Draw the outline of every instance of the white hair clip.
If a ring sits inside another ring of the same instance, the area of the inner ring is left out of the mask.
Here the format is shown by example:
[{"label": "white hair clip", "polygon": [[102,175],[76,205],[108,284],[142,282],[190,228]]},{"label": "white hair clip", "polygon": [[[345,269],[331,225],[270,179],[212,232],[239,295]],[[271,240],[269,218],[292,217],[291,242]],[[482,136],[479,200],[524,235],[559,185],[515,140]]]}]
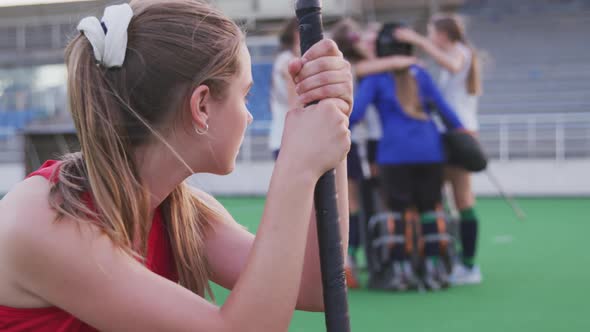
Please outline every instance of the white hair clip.
[{"label": "white hair clip", "polygon": [[103,65],[107,68],[120,67],[123,65],[127,47],[128,35],[127,30],[133,14],[131,7],[127,4],[120,4],[122,5],[109,6],[105,8],[104,14],[101,22],[95,17],[87,17],[81,20],[76,29],[83,33],[92,45],[95,58],[98,63]]}]

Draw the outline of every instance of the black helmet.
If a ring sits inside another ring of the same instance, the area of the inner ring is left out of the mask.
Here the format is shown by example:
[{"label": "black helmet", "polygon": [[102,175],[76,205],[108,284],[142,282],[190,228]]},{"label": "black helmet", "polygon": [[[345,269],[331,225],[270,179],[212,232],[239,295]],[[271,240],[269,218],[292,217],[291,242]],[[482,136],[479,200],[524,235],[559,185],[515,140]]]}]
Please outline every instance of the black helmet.
[{"label": "black helmet", "polygon": [[404,55],[409,56],[413,54],[413,46],[408,43],[402,42],[395,38],[394,33],[397,28],[404,27],[404,25],[400,23],[386,23],[381,30],[378,35],[376,43],[377,55],[381,57],[393,55]]}]

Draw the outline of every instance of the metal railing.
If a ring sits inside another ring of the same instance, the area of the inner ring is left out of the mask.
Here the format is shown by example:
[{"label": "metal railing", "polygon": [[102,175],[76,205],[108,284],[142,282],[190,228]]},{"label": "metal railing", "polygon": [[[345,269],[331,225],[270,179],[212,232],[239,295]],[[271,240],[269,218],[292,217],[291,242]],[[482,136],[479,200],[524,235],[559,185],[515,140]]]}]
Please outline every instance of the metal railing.
[{"label": "metal railing", "polygon": [[[479,115],[480,127],[479,138],[486,152],[491,159],[500,161],[546,159],[558,161],[577,159],[590,159],[590,113],[580,113],[520,114],[489,114]],[[272,159],[272,152],[267,148],[269,121],[256,121],[248,130],[239,157],[239,161],[246,162],[266,161]]]},{"label": "metal railing", "polygon": [[490,158],[502,161],[506,161],[518,159],[552,159],[558,161],[573,159],[585,159],[590,158],[590,113],[552,113],[548,114],[488,114],[480,116],[480,140]]},{"label": "metal railing", "polygon": [[[486,114],[480,116],[480,125],[479,138],[486,152],[491,159],[505,162],[513,160],[554,160],[558,162],[579,159],[590,159],[590,112],[585,113],[517,114]],[[238,158],[239,162],[247,163],[262,162],[272,160],[272,152],[268,147],[268,137],[270,122],[260,120],[254,122],[247,130]],[[14,135],[4,139],[0,140],[0,162],[16,162],[22,160],[22,137],[11,131]]]}]

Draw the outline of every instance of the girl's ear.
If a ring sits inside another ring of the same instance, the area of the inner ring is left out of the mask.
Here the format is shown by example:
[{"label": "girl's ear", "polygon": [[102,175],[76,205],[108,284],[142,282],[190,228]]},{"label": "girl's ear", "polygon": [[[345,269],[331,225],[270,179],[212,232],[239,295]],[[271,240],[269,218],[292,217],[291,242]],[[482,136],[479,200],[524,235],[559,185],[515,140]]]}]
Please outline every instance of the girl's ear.
[{"label": "girl's ear", "polygon": [[201,85],[196,88],[193,91],[190,98],[190,106],[191,116],[192,120],[196,127],[201,128],[206,128],[211,109],[211,93],[209,87],[205,85]]}]

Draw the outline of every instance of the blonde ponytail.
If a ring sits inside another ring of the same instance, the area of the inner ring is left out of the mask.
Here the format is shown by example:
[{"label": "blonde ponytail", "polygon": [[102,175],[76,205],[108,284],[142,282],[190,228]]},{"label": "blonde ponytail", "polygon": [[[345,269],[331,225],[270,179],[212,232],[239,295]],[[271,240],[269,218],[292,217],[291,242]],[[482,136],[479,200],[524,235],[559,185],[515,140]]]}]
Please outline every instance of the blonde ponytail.
[{"label": "blonde ponytail", "polygon": [[460,42],[470,49],[471,55],[471,63],[466,82],[466,88],[468,93],[472,95],[481,95],[483,92],[480,63],[477,50],[470,42],[467,38],[465,30],[465,26],[461,18],[456,15],[448,15],[438,14],[431,19],[431,23],[436,30],[447,35],[448,39],[453,42]]},{"label": "blonde ponytail", "polygon": [[[214,97],[221,98],[227,85],[240,69],[238,57],[244,37],[235,23],[205,2],[198,0],[176,0],[160,1],[136,0],[131,2],[133,17],[128,28],[128,43],[124,64],[119,68],[109,69],[96,63],[92,46],[86,37],[80,34],[71,41],[66,50],[69,104],[81,147],[80,152],[64,156],[56,184],[50,192],[50,204],[58,212],[58,219],[68,216],[77,221],[94,223],[120,248],[136,258],[143,259],[146,254],[147,239],[152,219],[149,193],[141,180],[134,156],[138,148],[155,140],[170,148],[159,129],[166,126],[186,104],[193,87],[203,84],[208,85]],[[172,191],[160,206],[181,285],[200,295],[211,294],[208,284],[209,273],[204,248],[204,240],[218,213],[202,202],[184,182]],[[176,151],[172,151],[181,163],[188,166]]]}]

